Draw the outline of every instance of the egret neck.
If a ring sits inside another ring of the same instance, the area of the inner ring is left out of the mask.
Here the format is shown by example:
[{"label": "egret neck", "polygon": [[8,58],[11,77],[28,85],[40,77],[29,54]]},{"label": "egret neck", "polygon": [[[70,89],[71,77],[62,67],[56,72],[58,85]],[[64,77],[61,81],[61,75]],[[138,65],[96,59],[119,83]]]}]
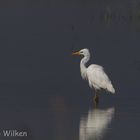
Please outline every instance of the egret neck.
[{"label": "egret neck", "polygon": [[86,55],[84,55],[84,59],[83,57],[80,63],[80,65],[81,75],[83,79],[87,79],[87,76],[86,69],[87,71],[86,64],[89,60],[90,58],[90,53]]}]

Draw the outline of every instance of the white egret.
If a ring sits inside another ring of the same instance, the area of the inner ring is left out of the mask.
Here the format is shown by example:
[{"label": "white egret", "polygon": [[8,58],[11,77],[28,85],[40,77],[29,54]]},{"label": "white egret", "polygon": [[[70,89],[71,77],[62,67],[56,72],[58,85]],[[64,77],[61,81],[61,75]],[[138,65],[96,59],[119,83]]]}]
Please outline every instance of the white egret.
[{"label": "white egret", "polygon": [[86,63],[89,61],[90,57],[90,53],[88,49],[87,48],[83,49],[77,52],[71,54],[76,55],[80,55],[84,56],[81,61],[80,63],[80,67],[81,75],[83,79],[88,80],[89,84],[90,87],[95,89],[95,95],[94,99],[97,104],[99,100],[99,99],[97,91],[101,90],[99,89],[104,89],[109,92],[114,94],[115,93],[115,89],[114,89],[112,84],[106,73],[104,71],[103,67],[99,65],[95,64],[92,64],[87,67],[86,68]]}]

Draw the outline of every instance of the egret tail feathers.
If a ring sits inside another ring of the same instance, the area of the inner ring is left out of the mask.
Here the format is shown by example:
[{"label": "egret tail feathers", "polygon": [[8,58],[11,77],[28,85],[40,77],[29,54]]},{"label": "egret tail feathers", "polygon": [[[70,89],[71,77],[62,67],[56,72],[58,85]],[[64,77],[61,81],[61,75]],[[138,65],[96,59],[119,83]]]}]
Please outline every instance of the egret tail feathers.
[{"label": "egret tail feathers", "polygon": [[108,83],[107,90],[113,94],[115,94],[115,90],[112,84],[110,83],[109,85]]}]

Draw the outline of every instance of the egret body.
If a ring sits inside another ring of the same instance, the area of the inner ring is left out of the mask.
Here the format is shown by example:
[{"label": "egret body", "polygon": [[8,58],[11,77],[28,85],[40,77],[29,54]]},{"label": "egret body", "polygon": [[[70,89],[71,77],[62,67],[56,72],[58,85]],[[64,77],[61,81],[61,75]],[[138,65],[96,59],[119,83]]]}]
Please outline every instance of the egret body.
[{"label": "egret body", "polygon": [[100,89],[104,89],[109,92],[114,94],[115,93],[115,89],[114,89],[112,84],[106,73],[104,71],[103,67],[99,65],[95,64],[92,64],[87,67],[86,68],[86,63],[89,61],[90,57],[90,53],[88,49],[83,49],[79,51],[71,54],[76,55],[81,55],[84,57],[81,60],[80,65],[80,69],[82,78],[86,80],[88,80],[89,84],[90,87],[95,89],[95,98],[94,98],[97,103],[99,99],[97,91],[102,90]]}]

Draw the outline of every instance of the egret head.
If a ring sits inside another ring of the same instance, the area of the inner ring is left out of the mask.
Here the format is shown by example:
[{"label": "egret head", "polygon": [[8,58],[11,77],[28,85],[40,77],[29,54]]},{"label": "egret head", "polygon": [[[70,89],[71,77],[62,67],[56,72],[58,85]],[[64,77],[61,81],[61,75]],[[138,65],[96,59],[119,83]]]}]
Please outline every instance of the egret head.
[{"label": "egret head", "polygon": [[72,55],[79,55],[86,56],[90,56],[89,50],[86,48],[85,49],[81,49],[80,51],[72,53]]}]

